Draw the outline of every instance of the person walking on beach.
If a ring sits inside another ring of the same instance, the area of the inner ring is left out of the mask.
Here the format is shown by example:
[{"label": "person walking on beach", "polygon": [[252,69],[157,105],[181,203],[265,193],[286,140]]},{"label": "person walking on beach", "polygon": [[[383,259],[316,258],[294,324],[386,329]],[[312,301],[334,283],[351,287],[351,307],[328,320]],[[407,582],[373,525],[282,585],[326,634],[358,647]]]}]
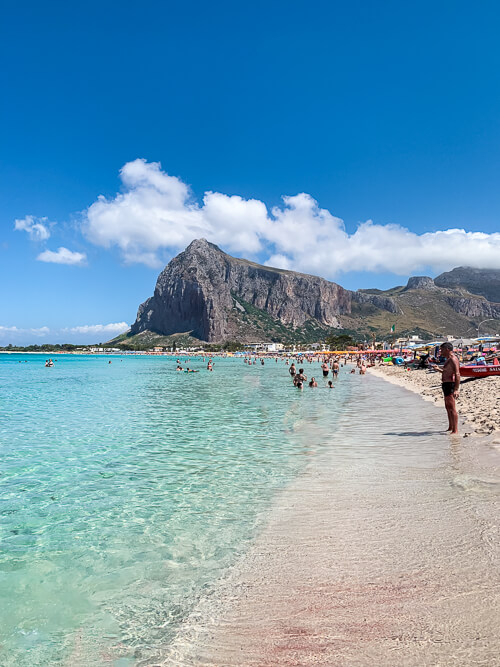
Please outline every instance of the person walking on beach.
[{"label": "person walking on beach", "polygon": [[458,414],[456,408],[456,400],[459,396],[460,384],[460,375],[459,362],[456,356],[453,352],[453,345],[449,342],[445,342],[440,347],[440,353],[446,359],[442,369],[434,365],[432,367],[442,373],[442,390],[444,395],[445,407],[447,411],[449,426],[447,430],[453,434],[458,434]]}]

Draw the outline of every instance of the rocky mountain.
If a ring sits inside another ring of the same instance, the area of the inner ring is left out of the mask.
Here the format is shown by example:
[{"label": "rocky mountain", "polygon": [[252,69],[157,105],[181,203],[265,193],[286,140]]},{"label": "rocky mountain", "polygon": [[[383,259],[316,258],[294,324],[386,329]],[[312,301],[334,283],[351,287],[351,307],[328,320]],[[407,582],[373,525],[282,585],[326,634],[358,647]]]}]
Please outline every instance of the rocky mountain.
[{"label": "rocky mountain", "polygon": [[232,257],[204,239],[194,241],[167,265],[158,278],[153,296],[139,307],[137,318],[130,331],[114,340],[114,344],[128,344],[147,346],[154,344],[168,344],[180,337],[185,341],[199,340],[216,343],[227,341],[253,342],[260,341],[311,342],[324,339],[327,334],[339,329],[365,337],[388,336],[391,328],[395,324],[397,334],[414,333],[437,335],[445,333],[471,335],[481,320],[487,318],[499,319],[491,328],[500,331],[500,304],[466,290],[462,284],[467,277],[464,269],[459,269],[462,283],[449,287],[440,285],[438,281],[426,276],[411,277],[406,285],[387,290],[360,290],[352,293],[337,284],[315,276],[263,266],[244,259]]},{"label": "rocky mountain", "polygon": [[[434,337],[446,333],[469,337],[475,334],[478,326],[483,320],[488,319],[487,331],[500,332],[500,303],[493,303],[480,296],[467,292],[464,288],[451,289],[438,287],[430,277],[417,276],[409,279],[407,285],[396,287],[386,291],[376,290],[360,290],[353,294],[351,315],[343,316],[342,321],[344,327],[369,336],[370,331],[385,337],[393,324],[398,335],[412,333]],[[373,299],[371,307],[358,295],[368,295]],[[482,327],[481,332],[486,332]]]},{"label": "rocky mountain", "polygon": [[451,271],[443,273],[435,278],[434,282],[438,287],[453,288],[461,288],[466,290],[470,293],[483,296],[488,300],[496,303],[500,303],[500,269],[478,269],[470,267],[457,267]]},{"label": "rocky mountain", "polygon": [[153,296],[140,306],[136,320],[131,329],[132,336],[148,330],[168,335],[189,331],[192,336],[209,342],[233,339],[244,340],[259,334],[257,323],[246,317],[252,310],[260,311],[277,323],[296,330],[311,320],[327,328],[340,328],[339,315],[350,312],[351,294],[336,284],[318,277],[262,266],[243,259],[233,258],[205,239],[192,241],[186,250],[173,259],[159,275]]}]

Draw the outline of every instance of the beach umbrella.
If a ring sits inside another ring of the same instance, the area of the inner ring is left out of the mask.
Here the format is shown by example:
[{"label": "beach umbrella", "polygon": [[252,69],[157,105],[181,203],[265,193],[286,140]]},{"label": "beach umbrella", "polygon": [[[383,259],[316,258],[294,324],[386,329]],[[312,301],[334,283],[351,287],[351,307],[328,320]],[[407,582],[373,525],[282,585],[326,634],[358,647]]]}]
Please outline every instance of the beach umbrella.
[{"label": "beach umbrella", "polygon": [[453,341],[453,345],[456,346],[471,346],[475,345],[476,341],[473,339],[461,338]]}]

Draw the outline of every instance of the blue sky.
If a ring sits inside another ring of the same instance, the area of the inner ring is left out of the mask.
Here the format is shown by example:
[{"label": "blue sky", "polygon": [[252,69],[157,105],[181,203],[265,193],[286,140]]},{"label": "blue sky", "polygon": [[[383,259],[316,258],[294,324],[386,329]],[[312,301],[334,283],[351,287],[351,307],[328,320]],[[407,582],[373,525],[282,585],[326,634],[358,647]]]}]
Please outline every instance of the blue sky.
[{"label": "blue sky", "polygon": [[134,320],[138,304],[152,293],[159,268],[200,232],[233,254],[318,274],[352,288],[401,284],[411,274],[436,273],[463,263],[500,268],[500,122],[500,52],[497,35],[500,13],[499,3],[303,2],[145,2],[49,2],[3,3],[0,29],[2,104],[0,108],[0,278],[2,286],[0,344],[60,340],[98,341]]}]

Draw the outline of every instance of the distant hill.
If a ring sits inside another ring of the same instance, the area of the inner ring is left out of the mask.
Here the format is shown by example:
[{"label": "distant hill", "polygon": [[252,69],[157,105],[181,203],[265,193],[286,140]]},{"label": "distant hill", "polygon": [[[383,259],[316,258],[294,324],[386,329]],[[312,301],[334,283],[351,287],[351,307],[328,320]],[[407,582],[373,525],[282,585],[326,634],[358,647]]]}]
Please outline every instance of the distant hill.
[{"label": "distant hill", "polygon": [[462,288],[473,294],[480,295],[492,302],[500,303],[500,269],[479,269],[468,267],[457,267],[451,271],[443,273],[434,279],[435,284],[441,287],[452,288]]},{"label": "distant hill", "polygon": [[159,275],[153,296],[139,306],[137,318],[130,331],[111,341],[114,345],[145,347],[156,345],[184,345],[202,341],[213,343],[236,341],[245,343],[271,341],[289,343],[320,341],[332,332],[345,331],[359,338],[388,337],[394,324],[396,336],[412,333],[433,336],[448,333],[471,336],[479,322],[486,318],[499,319],[488,329],[500,332],[500,305],[468,291],[463,287],[442,287],[426,275],[411,277],[406,285],[387,290],[360,290],[353,292],[320,277],[263,266],[244,259],[232,257],[204,239],[197,239],[171,261]]}]

